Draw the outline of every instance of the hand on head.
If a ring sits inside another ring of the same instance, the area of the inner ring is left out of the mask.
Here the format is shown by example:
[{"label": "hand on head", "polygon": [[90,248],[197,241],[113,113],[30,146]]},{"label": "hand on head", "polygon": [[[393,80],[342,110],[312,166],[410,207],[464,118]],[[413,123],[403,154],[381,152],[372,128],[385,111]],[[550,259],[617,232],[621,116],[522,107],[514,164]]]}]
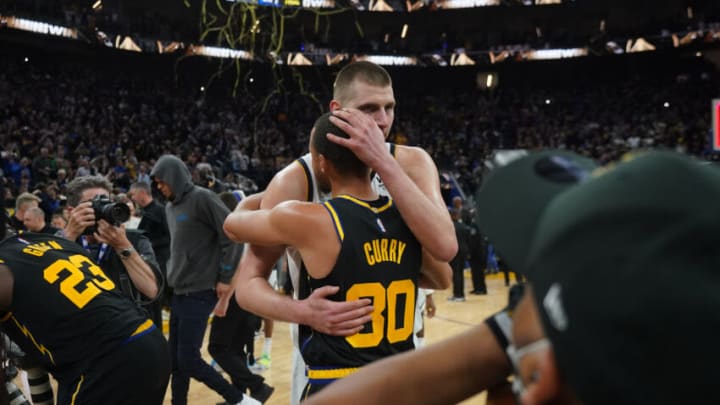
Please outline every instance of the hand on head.
[{"label": "hand on head", "polygon": [[349,138],[344,138],[340,137],[335,134],[327,134],[329,140],[351,150],[361,161],[374,170],[378,170],[383,163],[392,158],[385,144],[385,137],[382,131],[374,120],[368,115],[357,109],[344,108],[333,111],[333,116],[329,118],[331,122],[346,133]]}]

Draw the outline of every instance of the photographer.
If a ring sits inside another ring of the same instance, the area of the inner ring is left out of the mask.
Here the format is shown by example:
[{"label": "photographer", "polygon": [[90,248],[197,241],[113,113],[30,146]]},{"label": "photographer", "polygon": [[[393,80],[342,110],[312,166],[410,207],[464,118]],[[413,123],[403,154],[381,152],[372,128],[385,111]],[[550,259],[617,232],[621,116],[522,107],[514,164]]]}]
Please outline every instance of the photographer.
[{"label": "photographer", "polygon": [[68,222],[63,232],[64,238],[78,242],[121,289],[123,293],[148,311],[156,325],[161,326],[162,322],[153,306],[160,292],[163,281],[151,243],[140,231],[130,230],[126,231],[122,223],[128,219],[129,211],[126,205],[110,202],[111,183],[102,176],[84,176],[75,178],[67,187],[67,202],[69,210]]}]

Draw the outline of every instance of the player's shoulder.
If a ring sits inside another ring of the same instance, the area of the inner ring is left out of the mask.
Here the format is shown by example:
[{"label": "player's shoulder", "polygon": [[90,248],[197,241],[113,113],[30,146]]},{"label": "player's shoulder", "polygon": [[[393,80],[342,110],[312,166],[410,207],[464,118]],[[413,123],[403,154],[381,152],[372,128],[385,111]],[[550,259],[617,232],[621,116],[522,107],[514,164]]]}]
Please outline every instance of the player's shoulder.
[{"label": "player's shoulder", "polygon": [[395,144],[394,151],[395,158],[399,160],[404,159],[409,159],[421,157],[429,156],[428,152],[424,149],[420,147],[416,146],[401,145]]},{"label": "player's shoulder", "polygon": [[308,200],[308,185],[310,182],[309,166],[304,166],[303,163],[308,164],[305,159],[299,158],[288,165],[275,174],[267,187],[263,197],[262,208],[271,208],[283,201],[294,200]]},{"label": "player's shoulder", "polygon": [[410,173],[415,172],[421,173],[424,172],[436,171],[435,163],[429,154],[425,149],[416,146],[396,145],[395,151],[394,155],[398,163],[405,171]]},{"label": "player's shoulder", "polygon": [[280,228],[293,234],[301,233],[306,236],[309,228],[317,230],[327,215],[325,209],[321,204],[295,200],[288,200],[278,203],[270,212],[270,221],[275,224],[280,226]]}]

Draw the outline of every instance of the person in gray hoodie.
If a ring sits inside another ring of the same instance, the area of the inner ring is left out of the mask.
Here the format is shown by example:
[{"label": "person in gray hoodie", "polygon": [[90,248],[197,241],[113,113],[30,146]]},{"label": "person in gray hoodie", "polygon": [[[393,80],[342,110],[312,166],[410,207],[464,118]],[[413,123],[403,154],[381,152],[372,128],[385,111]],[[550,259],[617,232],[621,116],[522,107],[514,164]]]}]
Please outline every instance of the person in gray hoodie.
[{"label": "person in gray hoodie", "polygon": [[157,161],[150,174],[158,189],[168,201],[165,210],[171,238],[170,261],[168,268],[168,282],[174,291],[171,303],[170,332],[169,340],[172,358],[172,378],[171,385],[173,405],[186,405],[190,377],[194,378],[218,393],[230,404],[260,404],[261,402],[247,395],[224,379],[217,371],[202,359],[200,351],[207,326],[207,321],[220,296],[230,290],[230,282],[233,272],[233,245],[223,232],[223,223],[229,211],[216,194],[206,189],[193,184],[190,171],[182,160],[172,155],[164,155]]}]

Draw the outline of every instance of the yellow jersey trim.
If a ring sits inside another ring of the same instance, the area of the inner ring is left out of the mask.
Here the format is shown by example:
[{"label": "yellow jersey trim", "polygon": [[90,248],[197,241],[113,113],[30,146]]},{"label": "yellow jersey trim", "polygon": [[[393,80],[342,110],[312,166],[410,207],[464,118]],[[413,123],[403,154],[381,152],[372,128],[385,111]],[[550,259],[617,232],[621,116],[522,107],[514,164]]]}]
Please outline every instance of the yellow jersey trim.
[{"label": "yellow jersey trim", "polygon": [[384,211],[392,207],[393,203],[392,199],[388,198],[388,202],[384,205],[380,207],[376,208],[371,206],[366,202],[358,199],[354,197],[347,195],[341,195],[336,198],[342,198],[353,202],[370,210],[375,213],[379,213]]},{"label": "yellow jersey trim", "polygon": [[332,218],[338,235],[341,241],[345,240],[344,239],[344,231],[342,225],[336,212],[332,206],[329,202],[325,202],[324,204],[330,213]]},{"label": "yellow jersey trim", "polygon": [[132,336],[133,336],[137,335],[146,331],[150,328],[154,326],[154,324],[152,320],[148,319],[139,326],[138,327],[131,335]]},{"label": "yellow jersey trim", "polygon": [[80,381],[79,381],[77,386],[73,394],[71,402],[71,405],[74,405],[76,400],[76,398],[80,390],[82,384],[84,380],[84,375],[81,375],[80,377]]},{"label": "yellow jersey trim", "polygon": [[313,369],[308,366],[307,375],[309,379],[337,379],[346,377],[354,373],[360,369],[358,368],[349,368],[327,369]]}]

